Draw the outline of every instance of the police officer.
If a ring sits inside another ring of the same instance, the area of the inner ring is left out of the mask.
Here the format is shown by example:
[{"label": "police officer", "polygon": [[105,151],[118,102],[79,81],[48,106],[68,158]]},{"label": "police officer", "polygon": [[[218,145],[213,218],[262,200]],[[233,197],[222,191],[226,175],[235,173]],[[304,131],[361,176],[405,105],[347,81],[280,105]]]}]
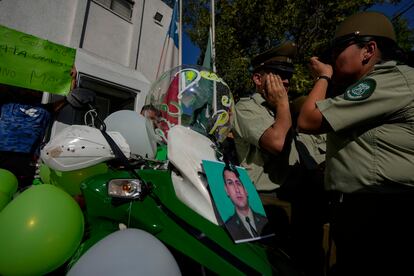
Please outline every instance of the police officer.
[{"label": "police officer", "polygon": [[[328,132],[325,179],[326,188],[338,192],[338,204],[334,211],[333,235],[337,248],[337,264],[335,268],[339,275],[414,275],[414,267],[412,263],[414,256],[414,229],[412,219],[414,212],[414,68],[397,62],[399,52],[392,23],[383,14],[375,12],[361,12],[351,16],[341,23],[337,29],[333,41],[332,48],[333,66],[319,62],[317,57],[311,58],[310,65],[317,79],[312,90],[302,108],[298,120],[298,125],[301,130],[309,132]],[[332,81],[334,89],[334,97],[326,98],[327,90]]]},{"label": "police officer", "polygon": [[311,180],[318,165],[324,161],[324,151],[325,141],[322,136],[296,135],[293,130],[292,117],[288,98],[289,82],[294,72],[293,58],[296,52],[296,44],[288,40],[278,46],[256,56],[251,60],[252,77],[256,90],[251,96],[240,99],[235,107],[235,126],[233,130],[235,145],[240,165],[246,168],[262,199],[270,223],[276,224],[276,237],[281,225],[280,217],[274,216],[269,211],[272,205],[282,206],[286,202],[290,202],[291,218],[290,233],[292,243],[285,244],[293,257],[308,275],[322,275],[323,254],[322,245],[324,200],[321,193],[323,186],[321,182]]}]

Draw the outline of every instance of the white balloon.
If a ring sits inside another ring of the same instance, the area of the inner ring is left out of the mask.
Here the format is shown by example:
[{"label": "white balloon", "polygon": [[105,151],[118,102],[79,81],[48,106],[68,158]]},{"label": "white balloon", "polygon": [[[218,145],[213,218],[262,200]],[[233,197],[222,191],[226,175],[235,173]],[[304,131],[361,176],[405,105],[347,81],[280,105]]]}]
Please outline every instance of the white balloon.
[{"label": "white balloon", "polygon": [[117,275],[121,276],[138,275],[181,275],[180,270],[173,256],[164,244],[151,234],[139,229],[128,228],[124,230],[120,230],[109,235],[94,245],[76,262],[67,275],[70,276],[91,276],[95,275],[104,276],[110,276]]},{"label": "white balloon", "polygon": [[113,113],[108,116],[104,121],[106,125],[106,131],[112,131],[119,132],[126,140],[130,147],[131,153],[139,155],[143,157],[154,158],[156,151],[156,143],[157,139],[155,135],[153,126],[151,121],[147,119],[142,115],[134,111],[128,110],[121,110]]}]

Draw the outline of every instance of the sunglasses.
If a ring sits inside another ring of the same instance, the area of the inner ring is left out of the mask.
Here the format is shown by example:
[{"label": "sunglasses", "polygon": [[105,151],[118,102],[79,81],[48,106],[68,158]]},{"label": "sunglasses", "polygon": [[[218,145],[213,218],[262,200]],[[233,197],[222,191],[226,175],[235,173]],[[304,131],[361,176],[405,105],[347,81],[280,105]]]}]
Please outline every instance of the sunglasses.
[{"label": "sunglasses", "polygon": [[352,45],[360,43],[356,41],[345,41],[347,42],[342,42],[344,43],[334,45],[331,49],[331,54],[332,58],[336,58],[340,54],[347,48]]},{"label": "sunglasses", "polygon": [[352,45],[357,44],[363,45],[370,41],[370,37],[363,37],[358,34],[360,33],[353,33],[348,35],[347,35],[333,41],[333,42],[330,48],[332,57],[336,57],[343,51],[348,47]]}]

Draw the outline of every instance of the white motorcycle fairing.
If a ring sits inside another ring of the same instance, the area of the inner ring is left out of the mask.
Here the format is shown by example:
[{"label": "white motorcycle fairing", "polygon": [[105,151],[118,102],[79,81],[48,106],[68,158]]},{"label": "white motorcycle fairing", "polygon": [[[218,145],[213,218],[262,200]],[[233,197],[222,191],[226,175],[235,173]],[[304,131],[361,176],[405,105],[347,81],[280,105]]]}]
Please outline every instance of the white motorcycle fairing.
[{"label": "white motorcycle fairing", "polygon": [[[73,125],[64,129],[60,132],[48,143],[44,147],[41,151],[41,158],[46,165],[53,170],[62,171],[72,171],[92,166],[111,159],[115,157],[110,146],[99,129],[82,125]],[[128,144],[121,134],[117,132],[113,132],[107,131],[109,135],[119,147],[128,159],[130,156],[130,149]]]},{"label": "white motorcycle fairing", "polygon": [[198,173],[203,173],[202,164],[202,160],[213,160],[217,161],[213,143],[206,137],[184,126],[177,125],[170,129],[168,133],[168,160],[177,168],[181,175],[177,175],[173,170],[171,177],[176,194],[179,199],[192,209],[213,223],[219,225],[215,214],[210,195],[207,189],[208,184],[205,178]]}]

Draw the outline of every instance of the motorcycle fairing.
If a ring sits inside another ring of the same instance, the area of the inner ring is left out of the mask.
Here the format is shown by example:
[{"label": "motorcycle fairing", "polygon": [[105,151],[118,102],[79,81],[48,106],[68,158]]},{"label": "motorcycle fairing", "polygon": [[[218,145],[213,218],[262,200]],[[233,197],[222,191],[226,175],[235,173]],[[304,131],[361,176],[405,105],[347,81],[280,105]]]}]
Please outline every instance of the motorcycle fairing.
[{"label": "motorcycle fairing", "polygon": [[202,166],[202,160],[217,160],[213,143],[206,137],[184,126],[178,125],[169,130],[168,141],[168,159],[179,171],[180,175],[172,172],[172,180],[177,197],[192,209],[213,223],[218,225],[210,195],[207,189],[207,182],[205,178],[200,175],[203,171]]},{"label": "motorcycle fairing", "polygon": [[272,275],[271,266],[266,256],[266,251],[260,245],[249,243],[235,244],[225,229],[214,224],[192,209],[175,195],[170,172],[166,170],[137,170],[144,181],[151,182],[154,188],[153,195],[147,197],[141,201],[128,201],[116,202],[107,195],[106,184],[110,179],[119,178],[127,178],[129,173],[125,171],[113,171],[88,179],[82,186],[83,193],[86,201],[88,221],[95,221],[91,225],[91,232],[95,233],[106,230],[105,226],[109,221],[115,224],[122,223],[129,227],[142,229],[154,235],[170,247],[175,249],[219,275]]},{"label": "motorcycle fairing", "polygon": [[[62,171],[72,171],[92,166],[111,159],[115,157],[111,148],[99,129],[87,126],[79,125],[73,125],[64,129],[60,132],[50,141],[45,146],[41,151],[41,158],[46,165],[53,170]],[[130,156],[130,149],[128,144],[121,134],[118,132],[107,132],[120,148],[128,159]]]}]

